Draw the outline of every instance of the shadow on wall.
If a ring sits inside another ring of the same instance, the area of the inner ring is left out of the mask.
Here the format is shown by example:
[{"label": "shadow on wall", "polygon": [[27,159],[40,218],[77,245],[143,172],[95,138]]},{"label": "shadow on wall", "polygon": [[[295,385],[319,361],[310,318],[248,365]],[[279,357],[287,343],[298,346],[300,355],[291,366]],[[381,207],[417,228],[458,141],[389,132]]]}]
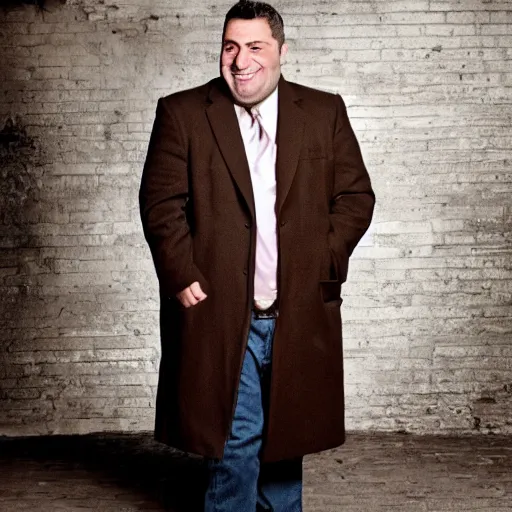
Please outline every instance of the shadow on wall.
[{"label": "shadow on wall", "polygon": [[[84,471],[88,473],[83,481],[91,484],[91,491],[99,493],[89,497],[99,502],[100,511],[102,498],[108,510],[114,504],[112,500],[118,496],[140,500],[157,500],[168,512],[199,512],[203,511],[204,493],[206,486],[206,467],[200,458],[186,456],[152,440],[148,435],[125,435],[117,433],[104,435],[66,436],[8,439],[0,439],[0,459],[11,460],[16,459],[36,463],[36,469],[41,466],[45,468],[56,466],[61,479],[68,472]],[[82,487],[80,491],[81,496],[87,498],[88,490]],[[121,510],[126,503],[118,503]],[[60,484],[49,482],[52,486]]]},{"label": "shadow on wall", "polygon": [[[39,299],[33,273],[44,272],[45,263],[41,259],[41,250],[34,235],[34,227],[40,218],[39,205],[41,194],[41,179],[44,172],[45,157],[43,149],[38,141],[28,136],[21,117],[2,119],[0,127],[0,316],[0,339],[3,349],[1,354],[0,377],[3,381],[0,394],[0,403],[19,398],[36,398],[33,390],[16,390],[18,382],[26,373],[23,364],[14,364],[16,356],[13,351],[16,342],[25,343],[19,337],[20,329],[29,329],[35,326],[37,304]],[[23,411],[18,411],[18,421],[22,421]],[[0,415],[1,420],[9,422],[9,418]],[[7,415],[12,416],[15,411],[10,411]]]},{"label": "shadow on wall", "polygon": [[[33,407],[34,401],[42,398],[41,388],[34,387],[31,382],[38,372],[33,354],[28,361],[26,354],[32,350],[35,329],[41,327],[41,313],[44,309],[39,277],[52,272],[50,261],[45,259],[38,229],[40,223],[45,222],[54,207],[45,195],[43,184],[45,170],[52,158],[43,137],[32,134],[26,123],[25,113],[30,111],[30,80],[13,80],[17,71],[13,64],[16,59],[8,51],[0,61],[0,75],[8,78],[2,98],[9,106],[8,112],[0,117],[0,348],[0,425],[22,426],[28,416],[39,423],[44,419],[44,413]],[[10,7],[19,9],[21,4],[35,4],[43,7],[43,1],[10,1],[2,4],[0,15],[7,12]],[[0,33],[1,42],[9,48],[9,33]],[[35,429],[37,433],[48,433],[42,426]],[[11,407],[17,401],[21,402],[18,407]],[[9,431],[15,433],[17,427]]]},{"label": "shadow on wall", "polygon": [[24,300],[31,292],[30,280],[20,280],[21,274],[30,274],[30,263],[39,259],[39,250],[34,245],[32,227],[39,221],[38,207],[41,191],[41,180],[45,158],[39,142],[28,136],[21,117],[7,117],[0,128],[0,239],[1,256],[0,261],[0,276],[2,276],[3,292],[0,299],[3,311],[0,320],[0,327],[12,330],[22,325],[26,311],[23,304]]},{"label": "shadow on wall", "polygon": [[2,5],[3,9],[10,9],[25,5],[34,5],[40,8],[40,9],[44,9],[48,7],[52,7],[56,5],[62,5],[66,4],[67,0],[3,0]]}]

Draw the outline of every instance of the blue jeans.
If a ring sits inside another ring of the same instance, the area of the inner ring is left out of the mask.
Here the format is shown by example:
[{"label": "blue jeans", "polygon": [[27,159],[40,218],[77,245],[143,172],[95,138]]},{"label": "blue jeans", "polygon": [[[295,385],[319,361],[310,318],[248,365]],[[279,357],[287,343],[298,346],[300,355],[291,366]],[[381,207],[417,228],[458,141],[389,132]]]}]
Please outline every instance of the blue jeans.
[{"label": "blue jeans", "polygon": [[252,512],[268,510],[274,512],[302,512],[302,458],[269,464],[260,464],[259,456],[261,449],[270,380],[272,346],[275,324],[275,319],[256,319],[252,316],[248,344],[243,363],[236,406],[230,435],[226,443],[223,459],[208,461],[209,481],[205,499],[205,512]]}]

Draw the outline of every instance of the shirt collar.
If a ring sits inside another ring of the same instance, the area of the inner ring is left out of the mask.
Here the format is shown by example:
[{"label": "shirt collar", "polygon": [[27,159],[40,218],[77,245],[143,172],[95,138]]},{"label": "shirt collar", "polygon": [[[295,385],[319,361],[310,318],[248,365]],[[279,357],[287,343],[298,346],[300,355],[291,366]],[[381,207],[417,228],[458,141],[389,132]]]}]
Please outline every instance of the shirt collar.
[{"label": "shirt collar", "polygon": [[[261,122],[264,128],[271,140],[275,140],[277,129],[278,105],[278,88],[277,86],[270,95],[261,102],[253,106],[252,109],[258,110],[261,118]],[[235,110],[239,119],[244,107],[235,104]]]}]

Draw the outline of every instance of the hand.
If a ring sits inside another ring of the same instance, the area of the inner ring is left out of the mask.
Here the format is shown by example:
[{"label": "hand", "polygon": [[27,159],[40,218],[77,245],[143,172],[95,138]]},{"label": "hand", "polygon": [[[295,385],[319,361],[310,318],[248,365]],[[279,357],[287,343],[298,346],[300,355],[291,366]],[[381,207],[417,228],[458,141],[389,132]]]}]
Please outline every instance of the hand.
[{"label": "hand", "polygon": [[176,296],[182,305],[186,308],[193,306],[207,298],[207,296],[202,290],[200,284],[196,281],[189,286],[183,290],[177,293]]}]

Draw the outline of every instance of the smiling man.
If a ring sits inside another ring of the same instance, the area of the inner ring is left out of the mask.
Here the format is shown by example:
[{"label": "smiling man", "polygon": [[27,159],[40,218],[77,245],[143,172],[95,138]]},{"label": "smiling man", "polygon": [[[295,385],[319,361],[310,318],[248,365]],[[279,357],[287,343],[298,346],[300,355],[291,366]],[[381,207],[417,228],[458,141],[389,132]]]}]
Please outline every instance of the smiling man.
[{"label": "smiling man", "polygon": [[275,91],[281,74],[281,62],[288,50],[287,45],[284,41],[284,29],[274,22],[275,37],[266,17],[252,19],[231,19],[225,26],[221,59],[221,72],[232,93],[235,102],[245,107],[251,107],[263,101]]},{"label": "smiling man", "polygon": [[205,497],[205,512],[301,511],[302,456],[344,443],[343,363],[340,308],[341,286],[347,276],[349,256],[370,224],[374,203],[372,188],[341,97],[288,82],[281,76],[281,65],[287,51],[282,17],[268,4],[241,0],[228,11],[225,19],[220,60],[221,76],[199,87],[159,99],[140,190],[141,217],[160,283],[162,354],[157,398],[156,439],[180,449],[206,457],[210,477]]}]

